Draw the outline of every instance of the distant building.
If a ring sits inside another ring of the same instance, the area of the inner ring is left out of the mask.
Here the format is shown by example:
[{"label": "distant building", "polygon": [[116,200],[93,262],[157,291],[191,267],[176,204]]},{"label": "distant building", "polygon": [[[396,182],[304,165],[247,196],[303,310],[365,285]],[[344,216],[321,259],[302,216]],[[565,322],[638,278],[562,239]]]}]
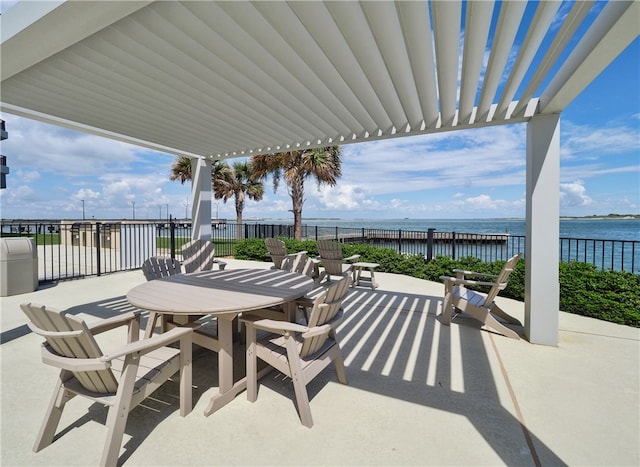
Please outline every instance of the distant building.
[{"label": "distant building", "polygon": [[[9,168],[6,164],[6,156],[0,154],[0,189],[6,189],[6,176],[9,172]],[[5,128],[5,121],[0,119],[0,140],[4,140],[8,138],[8,135]]]}]

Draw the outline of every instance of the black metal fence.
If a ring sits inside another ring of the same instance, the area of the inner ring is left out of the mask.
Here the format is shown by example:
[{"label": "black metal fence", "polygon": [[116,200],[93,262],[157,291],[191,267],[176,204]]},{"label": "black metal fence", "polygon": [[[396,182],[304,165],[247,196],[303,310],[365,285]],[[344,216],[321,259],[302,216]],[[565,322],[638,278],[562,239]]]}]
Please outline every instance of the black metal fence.
[{"label": "black metal fence", "polygon": [[[177,221],[101,221],[49,221],[25,222],[1,221],[1,236],[28,236],[34,239],[37,246],[39,281],[47,281],[96,275],[139,268],[147,257],[157,255],[167,255],[181,259],[181,245],[191,239],[191,222]],[[525,236],[502,234],[483,234],[452,232],[394,230],[303,225],[302,234],[306,240],[335,239],[342,242],[363,243],[377,247],[390,248],[405,255],[421,255],[427,260],[437,256],[448,256],[454,258],[473,256],[485,261],[505,260],[516,253],[525,254]],[[593,264],[602,269],[622,270],[640,274],[640,241],[561,238],[559,246],[561,261],[579,261]],[[237,233],[237,223],[216,221],[211,224],[217,256],[233,256]],[[293,225],[287,224],[244,223],[239,230],[243,239],[275,237],[293,238]]]}]

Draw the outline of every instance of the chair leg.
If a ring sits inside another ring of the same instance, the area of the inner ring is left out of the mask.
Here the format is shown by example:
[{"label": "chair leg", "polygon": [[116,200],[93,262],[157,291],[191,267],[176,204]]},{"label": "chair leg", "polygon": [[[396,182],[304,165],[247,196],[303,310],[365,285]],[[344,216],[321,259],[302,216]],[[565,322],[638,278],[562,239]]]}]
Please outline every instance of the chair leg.
[{"label": "chair leg", "polygon": [[192,408],[192,341],[190,336],[180,339],[180,405],[180,415],[183,417],[187,415],[191,412]]},{"label": "chair leg", "polygon": [[507,337],[516,339],[520,339],[520,336],[514,331],[508,328],[501,323],[496,320],[491,314],[487,314],[487,316],[484,321],[484,324],[490,328],[494,329],[497,332]]},{"label": "chair leg", "polygon": [[348,381],[346,375],[345,369],[341,353],[338,346],[337,354],[334,360],[334,362],[336,369],[337,376],[340,383],[347,385]]},{"label": "chair leg", "polygon": [[494,305],[490,312],[492,313],[511,324],[522,326],[522,323],[517,319],[508,314],[503,310],[496,304],[494,302]]},{"label": "chair leg", "polygon": [[289,337],[286,342],[287,346],[287,354],[290,371],[290,376],[293,382],[297,405],[300,418],[303,425],[309,428],[313,427],[313,421],[310,408],[305,378],[302,370],[300,358],[297,349],[294,337]]},{"label": "chair leg", "polygon": [[480,309],[472,307],[466,307],[463,311],[470,315],[472,317],[482,322],[487,327],[492,329],[496,332],[510,338],[520,339],[520,336],[514,331],[508,328],[494,318],[488,310],[484,309]]},{"label": "chair leg", "polygon": [[247,399],[251,402],[255,402],[257,398],[257,367],[256,344],[256,328],[250,325],[246,325],[246,367],[247,389]]},{"label": "chair leg", "polygon": [[57,383],[39,433],[34,444],[33,451],[37,452],[51,444],[55,436],[56,430],[62,415],[66,402],[76,395],[64,389],[63,381],[67,378],[64,377],[66,373],[63,369]]},{"label": "chair leg", "polygon": [[152,337],[154,331],[158,320],[161,316],[160,314],[153,312],[149,312],[147,324],[144,335],[145,340],[146,339]]},{"label": "chair leg", "polygon": [[106,422],[107,430],[107,435],[104,446],[100,466],[116,466],[122,443],[123,434],[131,407],[131,401],[139,360],[134,363],[133,355],[129,355],[125,358],[124,367],[113,404],[109,409]]},{"label": "chair leg", "polygon": [[442,321],[444,325],[450,325],[452,316],[452,294],[449,292],[445,294],[443,302],[443,311],[442,316],[443,320]]}]

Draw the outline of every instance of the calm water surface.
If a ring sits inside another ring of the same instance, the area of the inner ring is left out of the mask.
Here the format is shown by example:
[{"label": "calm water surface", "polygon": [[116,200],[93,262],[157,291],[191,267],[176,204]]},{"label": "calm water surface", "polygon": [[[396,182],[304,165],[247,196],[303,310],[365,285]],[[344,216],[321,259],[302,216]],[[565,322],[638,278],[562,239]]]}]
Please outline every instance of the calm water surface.
[{"label": "calm water surface", "polygon": [[[525,221],[521,219],[438,220],[416,219],[356,219],[352,220],[338,219],[308,219],[303,221],[305,225],[331,226],[355,228],[372,228],[394,230],[406,230],[425,231],[430,228],[434,228],[438,231],[487,234],[494,233],[507,233],[513,235],[525,235]],[[640,240],[640,219],[568,219],[560,221],[560,237],[573,238],[619,240]],[[287,220],[277,220],[278,223],[287,223]],[[266,220],[262,223],[272,222]]]}]

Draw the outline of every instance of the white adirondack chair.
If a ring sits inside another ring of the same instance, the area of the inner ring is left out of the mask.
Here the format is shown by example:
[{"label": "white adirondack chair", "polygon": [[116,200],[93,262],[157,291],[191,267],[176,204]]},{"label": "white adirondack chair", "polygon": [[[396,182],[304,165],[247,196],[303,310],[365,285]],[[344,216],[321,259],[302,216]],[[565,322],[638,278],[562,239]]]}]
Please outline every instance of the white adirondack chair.
[{"label": "white adirondack chair", "polygon": [[183,264],[186,273],[212,270],[214,264],[217,264],[221,271],[225,268],[227,263],[215,257],[215,246],[211,241],[199,239],[195,239],[188,242],[182,246]]},{"label": "white adirondack chair", "polygon": [[352,263],[356,261],[361,257],[357,254],[346,258],[343,257],[342,246],[340,243],[334,240],[318,240],[317,243],[320,261],[324,267],[324,274],[328,281],[330,281],[332,276],[342,277],[351,273],[352,269]]},{"label": "white adirondack chair", "polygon": [[[149,258],[143,262],[142,267],[143,274],[144,274],[147,281],[154,280],[182,273],[181,264],[179,260],[170,257],[162,256],[155,256]],[[152,333],[156,326],[157,321],[161,318],[161,315],[153,312],[149,312],[148,319],[148,323],[145,332],[145,338],[151,337]],[[167,330],[163,320],[161,326],[162,330]]]},{"label": "white adirondack chair", "polygon": [[[20,306],[31,322],[27,324],[32,331],[46,339],[42,346],[42,358],[44,363],[61,369],[48,410],[34,446],[34,451],[39,451],[52,443],[65,405],[72,397],[81,396],[108,406],[109,410],[106,422],[107,432],[100,465],[115,466],[118,459],[125,427],[129,412],[175,374],[179,372],[180,390],[180,416],[186,416],[192,410],[192,370],[191,366],[192,332],[191,328],[178,328],[148,339],[138,340],[140,318],[138,312],[131,312],[88,326],[80,319],[64,312],[33,303],[25,303]],[[103,353],[93,336],[97,334],[123,325],[127,325],[129,330],[128,342],[120,348],[107,354]],[[180,349],[167,346],[178,341]]]},{"label": "white adirondack chair", "polygon": [[[340,348],[336,336],[336,329],[343,317],[342,302],[349,289],[352,278],[348,276],[334,283],[322,294],[317,297],[306,326],[294,323],[264,319],[251,315],[241,318],[246,325],[247,347],[247,397],[249,401],[255,402],[257,398],[257,359],[259,358],[278,371],[292,379],[294,387],[298,409],[302,424],[310,428],[313,424],[306,385],[326,367],[334,361],[338,378],[341,383],[347,384],[346,376]],[[257,339],[257,329],[270,332],[267,336]]]},{"label": "white adirondack chair", "polygon": [[[520,335],[497,320],[494,315],[511,324],[522,326],[519,320],[509,315],[495,303],[495,299],[500,291],[505,289],[508,283],[508,277],[521,257],[517,254],[507,261],[498,275],[492,275],[454,269],[456,277],[443,276],[439,277],[445,284],[445,292],[443,304],[443,324],[449,325],[452,319],[452,312],[465,312],[488,327],[505,336],[518,339]],[[470,285],[484,285],[492,287],[487,294],[471,290],[465,287]]]}]

